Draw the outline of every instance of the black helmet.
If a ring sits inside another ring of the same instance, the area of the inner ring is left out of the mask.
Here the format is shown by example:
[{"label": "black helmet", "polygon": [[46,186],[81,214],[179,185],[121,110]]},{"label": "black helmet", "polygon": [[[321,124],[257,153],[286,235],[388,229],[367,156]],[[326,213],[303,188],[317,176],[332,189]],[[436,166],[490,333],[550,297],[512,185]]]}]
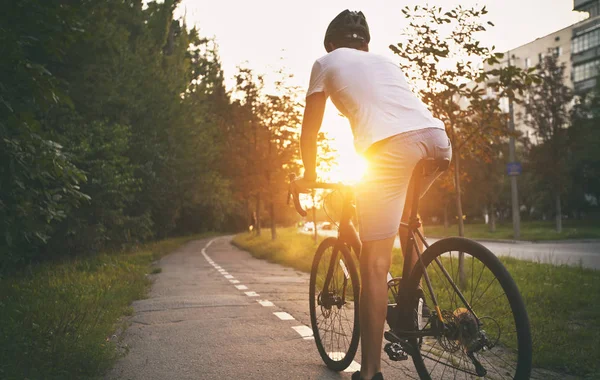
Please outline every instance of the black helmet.
[{"label": "black helmet", "polygon": [[369,28],[363,13],[359,11],[358,12],[350,11],[346,9],[336,16],[329,25],[326,32],[324,42],[325,49],[329,52],[332,50],[328,47],[329,42],[336,42],[344,40],[362,40],[369,44],[370,38]]}]

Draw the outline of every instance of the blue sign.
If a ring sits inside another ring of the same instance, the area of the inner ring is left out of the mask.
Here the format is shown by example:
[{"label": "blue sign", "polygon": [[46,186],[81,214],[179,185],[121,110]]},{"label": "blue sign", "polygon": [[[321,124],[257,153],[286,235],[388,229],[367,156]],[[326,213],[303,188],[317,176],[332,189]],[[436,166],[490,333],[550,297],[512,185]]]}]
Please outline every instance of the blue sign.
[{"label": "blue sign", "polygon": [[522,171],[522,166],[520,162],[509,162],[511,163],[507,163],[507,174],[510,176],[516,176],[521,175]]}]

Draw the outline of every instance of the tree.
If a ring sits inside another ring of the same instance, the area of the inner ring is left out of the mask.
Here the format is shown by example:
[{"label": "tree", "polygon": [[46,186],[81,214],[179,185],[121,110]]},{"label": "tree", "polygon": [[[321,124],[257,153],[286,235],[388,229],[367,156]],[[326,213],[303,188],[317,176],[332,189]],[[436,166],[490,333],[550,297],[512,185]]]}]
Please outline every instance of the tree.
[{"label": "tree", "polygon": [[286,75],[282,69],[276,73],[279,77],[275,82],[274,94],[267,94],[264,99],[261,116],[263,127],[266,131],[266,143],[268,147],[264,159],[266,187],[266,197],[269,203],[269,214],[272,240],[276,240],[276,205],[282,206],[285,201],[287,192],[288,174],[295,171],[299,157],[298,139],[302,115],[297,97],[298,92],[297,88],[286,84],[286,80],[291,78],[291,75]]},{"label": "tree", "polygon": [[38,249],[46,244],[61,221],[88,198],[80,190],[80,184],[86,181],[85,174],[74,165],[72,157],[61,145],[47,135],[42,127],[40,117],[50,107],[59,103],[72,108],[71,100],[65,93],[65,85],[53,70],[65,61],[65,52],[81,35],[79,11],[81,6],[76,2],[67,5],[56,2],[43,2],[32,0],[5,3],[0,18],[0,49],[3,58],[0,62],[0,269],[19,263],[26,262],[37,254]]},{"label": "tree", "polygon": [[[517,92],[521,92],[530,80],[527,74],[514,66],[500,67],[487,71],[479,64],[484,62],[491,66],[500,64],[503,53],[494,53],[494,47],[490,48],[483,46],[476,38],[476,34],[486,30],[486,25],[494,25],[490,22],[485,23],[482,19],[487,13],[486,8],[464,8],[460,5],[444,13],[441,7],[417,6],[413,9],[405,7],[402,12],[409,21],[409,27],[404,31],[405,41],[389,47],[400,59],[400,65],[408,75],[424,103],[428,105],[434,116],[443,121],[452,144],[454,169],[454,181],[459,232],[459,236],[464,236],[464,230],[461,182],[461,161],[471,154],[477,155],[478,149],[490,142],[483,138],[484,133],[499,133],[491,128],[495,124],[480,123],[472,118],[485,91],[481,86],[493,76],[498,79],[492,85],[497,91],[497,97],[509,96],[512,100]],[[459,265],[462,269],[462,254],[459,254]]]},{"label": "tree", "polygon": [[570,176],[573,180],[573,187],[571,201],[579,214],[584,213],[590,210],[590,206],[595,204],[596,208],[600,205],[600,151],[598,147],[600,143],[600,106],[600,79],[596,79],[596,88],[581,96],[572,111],[571,119],[572,119],[571,127],[567,130],[570,144]]},{"label": "tree", "polygon": [[404,16],[410,20],[409,27],[405,32],[405,42],[390,46],[391,50],[401,58],[401,66],[408,75],[422,100],[428,105],[435,116],[444,122],[453,147],[454,181],[460,236],[464,235],[462,215],[460,164],[461,160],[481,146],[483,133],[488,130],[489,125],[471,122],[470,118],[474,112],[473,104],[483,95],[483,90],[477,85],[486,79],[485,74],[478,64],[485,61],[489,64],[498,64],[502,54],[494,53],[492,49],[480,45],[476,38],[476,33],[486,30],[482,18],[487,13],[487,9],[467,9],[460,6],[445,13],[441,7],[416,6],[413,10],[407,7],[403,9]]},{"label": "tree", "polygon": [[569,108],[569,104],[573,98],[572,90],[564,83],[564,65],[559,65],[555,55],[547,55],[540,65],[539,70],[540,82],[531,87],[528,94],[528,100],[525,104],[526,114],[525,123],[534,129],[534,135],[537,140],[537,144],[531,145],[529,153],[530,160],[533,170],[540,183],[551,188],[555,204],[556,226],[556,232],[562,232],[562,220],[561,197],[569,187],[567,160],[560,157],[566,157],[568,149],[567,129],[571,122]]}]

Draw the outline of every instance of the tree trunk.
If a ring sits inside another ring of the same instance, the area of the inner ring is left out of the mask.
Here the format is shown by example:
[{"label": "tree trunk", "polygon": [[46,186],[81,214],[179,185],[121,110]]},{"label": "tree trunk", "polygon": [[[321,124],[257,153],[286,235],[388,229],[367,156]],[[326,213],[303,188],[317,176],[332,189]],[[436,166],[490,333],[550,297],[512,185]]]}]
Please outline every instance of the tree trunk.
[{"label": "tree trunk", "polygon": [[261,226],[260,207],[261,198],[260,193],[258,193],[256,199],[256,225],[255,227],[256,231],[256,235],[259,236],[261,235]]},{"label": "tree trunk", "polygon": [[270,203],[270,209],[271,229],[271,234],[272,240],[276,240],[277,234],[276,234],[275,215],[275,210],[274,203],[272,200]]},{"label": "tree trunk", "polygon": [[[464,237],[464,228],[462,206],[461,195],[460,178],[459,174],[460,166],[460,160],[459,151],[452,154],[455,167],[455,180],[456,200],[458,219],[458,228],[459,236]],[[459,251],[459,260],[458,264],[459,278],[459,286],[462,290],[466,288],[466,278],[464,270],[464,253]]]},{"label": "tree trunk", "polygon": [[496,221],[495,208],[493,203],[491,203],[490,206],[489,211],[490,209],[489,220],[489,228],[490,232],[496,232]]},{"label": "tree trunk", "polygon": [[447,231],[449,227],[448,216],[448,202],[444,202],[444,210],[443,214],[444,222],[444,236],[448,236],[448,232]]},{"label": "tree trunk", "polygon": [[558,233],[562,233],[562,214],[561,205],[560,194],[557,193],[555,197],[556,205],[556,232]]}]

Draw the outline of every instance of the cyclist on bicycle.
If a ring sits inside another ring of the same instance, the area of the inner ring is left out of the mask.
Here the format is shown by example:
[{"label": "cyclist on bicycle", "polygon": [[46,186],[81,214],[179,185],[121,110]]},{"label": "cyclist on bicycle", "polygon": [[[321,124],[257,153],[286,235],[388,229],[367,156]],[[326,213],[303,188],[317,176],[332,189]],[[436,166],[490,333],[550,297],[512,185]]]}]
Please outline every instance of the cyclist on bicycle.
[{"label": "cyclist on bicycle", "polygon": [[[361,371],[354,374],[353,379],[381,379],[381,348],[387,309],[387,274],[390,268],[393,245],[401,221],[409,216],[402,213],[407,196],[409,180],[416,163],[423,158],[451,158],[451,147],[443,123],[434,117],[426,107],[412,92],[399,66],[389,58],[368,52],[370,37],[369,28],[363,13],[345,10],[332,20],[325,34],[324,45],[327,53],[313,64],[304,113],[300,143],[305,175],[294,182],[295,189],[305,193],[316,180],[317,136],[321,126],[326,100],[329,96],[337,109],[349,119],[354,138],[355,149],[368,160],[368,172],[356,190],[357,211],[362,250],[360,260],[361,290],[359,312],[361,327]],[[401,246],[406,247],[407,235],[401,234]],[[426,190],[435,178],[430,178],[423,188]],[[405,258],[414,265],[417,257]]]}]

